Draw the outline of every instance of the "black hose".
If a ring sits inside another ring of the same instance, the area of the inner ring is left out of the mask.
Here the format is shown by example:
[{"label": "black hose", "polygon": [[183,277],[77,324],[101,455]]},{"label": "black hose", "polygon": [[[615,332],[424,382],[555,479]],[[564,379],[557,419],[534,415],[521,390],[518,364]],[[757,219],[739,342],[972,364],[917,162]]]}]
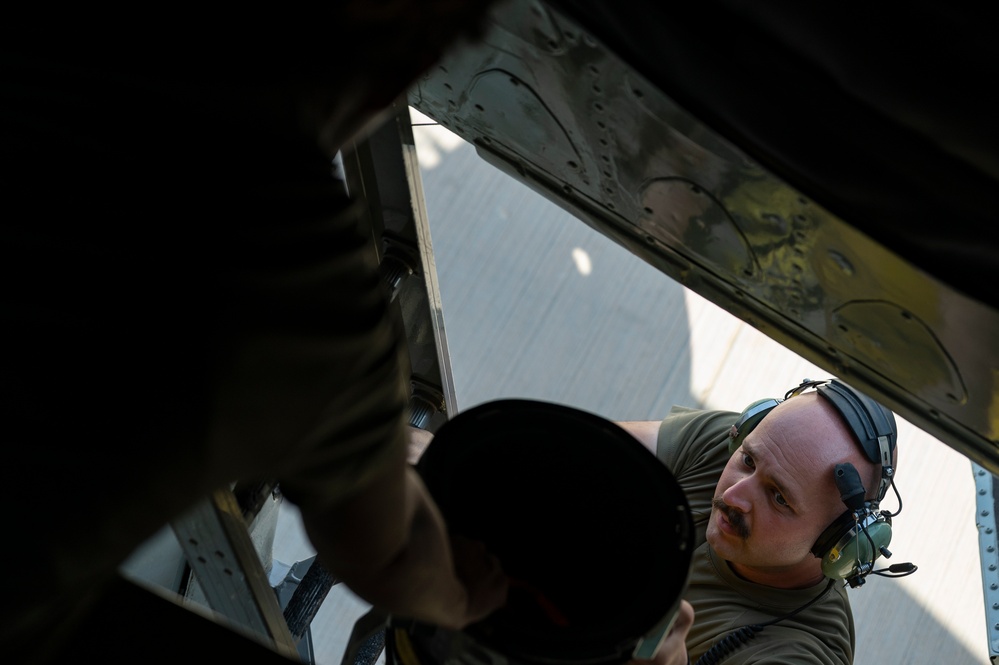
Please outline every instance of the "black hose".
[{"label": "black hose", "polygon": [[757,633],[763,630],[763,626],[756,624],[741,627],[730,633],[717,642],[696,661],[695,665],[715,665],[730,654],[747,644],[755,637]]}]

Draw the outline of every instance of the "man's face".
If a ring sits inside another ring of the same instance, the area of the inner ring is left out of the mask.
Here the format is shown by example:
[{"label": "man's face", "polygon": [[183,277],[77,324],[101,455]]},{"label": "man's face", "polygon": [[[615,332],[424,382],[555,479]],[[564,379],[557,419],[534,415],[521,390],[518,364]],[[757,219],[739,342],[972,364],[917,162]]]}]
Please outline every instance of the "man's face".
[{"label": "man's face", "polygon": [[845,509],[833,479],[833,468],[836,463],[851,462],[867,478],[872,465],[865,459],[835,410],[817,395],[812,393],[790,399],[771,412],[745,440],[741,448],[732,456],[719,479],[707,531],[707,540],[720,556],[731,563],[734,570],[747,579],[775,586],[786,582],[788,586],[803,585],[820,571],[819,560],[809,552],[817,538]]}]

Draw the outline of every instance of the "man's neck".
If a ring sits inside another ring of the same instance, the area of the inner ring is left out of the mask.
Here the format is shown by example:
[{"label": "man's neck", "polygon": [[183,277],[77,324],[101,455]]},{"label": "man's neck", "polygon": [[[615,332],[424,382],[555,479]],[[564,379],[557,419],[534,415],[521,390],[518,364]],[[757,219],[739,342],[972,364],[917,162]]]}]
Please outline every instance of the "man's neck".
[{"label": "man's neck", "polygon": [[726,561],[730,569],[739,577],[744,580],[765,586],[782,589],[803,589],[812,587],[822,582],[825,578],[819,565],[813,566],[803,565],[786,568],[762,568],[747,566]]}]

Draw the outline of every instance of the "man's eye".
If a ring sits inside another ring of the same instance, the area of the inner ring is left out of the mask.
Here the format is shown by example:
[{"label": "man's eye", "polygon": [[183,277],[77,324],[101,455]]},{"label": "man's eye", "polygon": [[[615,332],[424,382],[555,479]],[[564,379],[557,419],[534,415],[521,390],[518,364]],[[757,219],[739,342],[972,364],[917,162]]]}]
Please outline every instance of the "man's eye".
[{"label": "man's eye", "polygon": [[774,499],[777,504],[785,507],[789,507],[789,505],[784,498],[780,492],[774,491]]},{"label": "man's eye", "polygon": [[750,455],[743,453],[743,462],[746,466],[750,468],[754,468],[755,464],[753,459]]}]

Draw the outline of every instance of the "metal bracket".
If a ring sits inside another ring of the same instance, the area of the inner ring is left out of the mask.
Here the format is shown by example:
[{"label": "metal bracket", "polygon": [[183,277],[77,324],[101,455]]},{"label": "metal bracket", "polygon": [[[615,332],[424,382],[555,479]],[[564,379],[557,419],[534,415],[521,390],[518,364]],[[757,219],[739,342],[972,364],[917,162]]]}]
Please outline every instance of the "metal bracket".
[{"label": "metal bracket", "polygon": [[396,114],[365,141],[344,152],[342,160],[350,197],[366,201],[385,274],[392,292],[394,304],[400,308],[406,333],[414,392],[414,407],[420,410],[417,426],[434,432],[457,408],[445,333],[441,300],[418,162],[408,106],[397,102]]},{"label": "metal bracket", "polygon": [[977,463],[972,463],[976,488],[976,522],[978,529],[986,623],[990,660],[994,663],[999,662],[999,533],[997,533],[997,519],[996,486],[999,479]]},{"label": "metal bracket", "polygon": [[199,580],[210,607],[252,637],[269,645],[282,654],[297,660],[297,650],[275,594],[270,586],[265,572],[250,536],[241,510],[232,492],[226,489],[213,492],[210,498],[200,503],[186,515],[174,521],[171,525],[194,573]]}]

